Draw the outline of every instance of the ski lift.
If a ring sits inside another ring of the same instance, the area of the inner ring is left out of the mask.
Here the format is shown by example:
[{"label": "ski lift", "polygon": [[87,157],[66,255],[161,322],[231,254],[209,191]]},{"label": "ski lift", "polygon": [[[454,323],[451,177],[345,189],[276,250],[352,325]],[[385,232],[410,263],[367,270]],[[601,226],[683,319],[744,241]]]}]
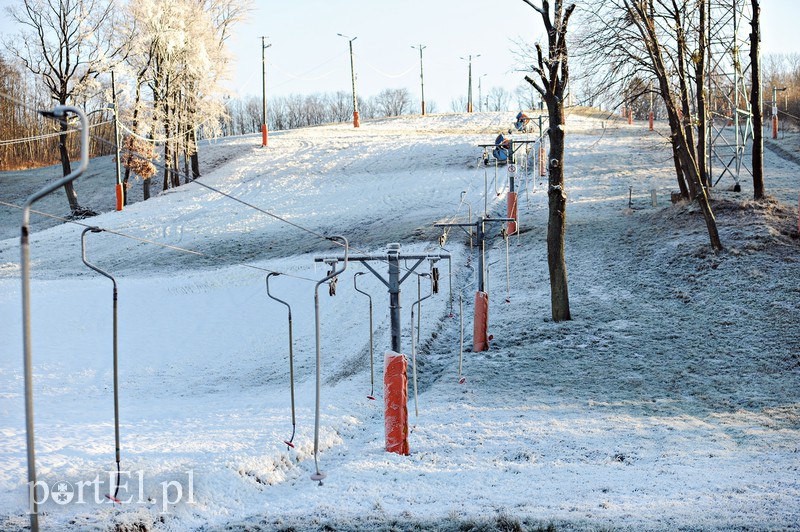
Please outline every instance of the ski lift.
[{"label": "ski lift", "polygon": [[120,485],[120,477],[121,473],[120,460],[119,407],[118,364],[118,293],[116,280],[112,275],[94,265],[87,260],[86,255],[86,236],[87,232],[99,233],[104,231],[96,227],[88,227],[81,233],[81,251],[83,263],[89,268],[111,280],[113,287],[113,388],[114,410],[115,446],[115,456],[117,471],[114,493],[105,494],[105,497],[115,503],[121,504],[121,502],[117,497]]},{"label": "ski lift", "polygon": [[373,305],[371,295],[357,287],[357,277],[366,273],[364,272],[357,272],[353,278],[355,290],[360,293],[368,297],[369,301],[369,320],[370,342],[369,346],[370,360],[371,391],[367,398],[370,400],[375,400],[374,391],[374,366],[373,343]]},{"label": "ski lift", "polygon": [[333,260],[325,260],[324,262],[333,265],[327,276],[316,283],[315,288],[315,325],[316,347],[316,381],[315,386],[316,390],[315,409],[314,453],[315,472],[311,475],[311,479],[318,482],[321,487],[322,481],[326,476],[325,472],[320,471],[319,464],[319,439],[320,417],[321,391],[321,361],[320,338],[319,295],[319,286],[324,283],[329,281],[337,276],[346,270],[348,262],[348,255],[349,247],[348,240],[342,236],[331,236],[329,240],[342,242],[344,247],[344,263],[341,269],[335,270],[335,264],[339,261]]},{"label": "ski lift", "polygon": [[338,281],[338,275],[334,275],[337,263],[336,259],[332,259],[324,261],[331,268],[327,273],[330,278],[328,282],[329,286],[329,295],[332,297],[336,295],[336,288]]},{"label": "ski lift", "polygon": [[[418,284],[418,300],[411,305],[411,340],[413,384],[414,394],[415,416],[419,417],[418,400],[416,359],[414,325],[414,306],[416,305],[418,309],[418,316],[417,336],[420,330],[419,323],[421,315],[421,302],[426,299],[430,298],[433,294],[433,286],[431,286],[431,292],[427,295],[423,297],[419,294],[420,289]],[[423,273],[418,276],[418,282],[423,277],[433,278],[430,273]],[[431,280],[431,284],[433,284],[432,278]]]},{"label": "ski lift", "polygon": [[288,310],[288,324],[289,346],[290,391],[291,403],[292,429],[292,433],[290,439],[282,441],[287,445],[287,450],[294,447],[293,440],[295,436],[296,427],[295,393],[294,384],[293,351],[292,313],[290,305],[286,302],[272,295],[269,288],[269,278],[272,276],[279,276],[280,272],[270,272],[266,277],[266,289],[268,297],[286,306]]}]

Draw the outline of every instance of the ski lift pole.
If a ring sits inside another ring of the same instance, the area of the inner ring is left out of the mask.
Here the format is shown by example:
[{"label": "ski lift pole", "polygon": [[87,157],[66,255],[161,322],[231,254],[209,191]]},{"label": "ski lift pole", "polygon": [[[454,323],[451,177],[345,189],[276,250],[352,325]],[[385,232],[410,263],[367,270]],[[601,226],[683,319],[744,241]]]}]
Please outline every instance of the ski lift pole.
[{"label": "ski lift pole", "polygon": [[92,270],[111,280],[113,288],[112,296],[113,300],[113,388],[114,414],[115,446],[115,457],[117,468],[117,476],[115,488],[113,495],[109,493],[106,497],[115,502],[119,502],[117,498],[120,485],[120,441],[119,418],[119,397],[118,374],[118,292],[116,280],[112,275],[89,262],[86,257],[86,234],[89,232],[99,233],[104,230],[94,227],[89,227],[84,229],[81,235],[81,255],[83,263]]},{"label": "ski lift pole", "polygon": [[516,221],[512,218],[494,218],[481,216],[475,223],[435,223],[434,227],[476,227],[478,239],[477,245],[479,249],[479,264],[478,291],[485,292],[484,286],[485,242],[486,238],[485,229],[485,225],[489,223],[503,223]]},{"label": "ski lift pole", "polygon": [[56,106],[51,112],[39,111],[42,115],[49,118],[62,119],[70,112],[77,114],[81,124],[81,156],[79,168],[61,179],[54,182],[31,195],[23,206],[20,243],[21,255],[21,265],[23,341],[23,355],[26,425],[26,442],[29,492],[29,512],[32,532],[39,532],[38,510],[35,451],[31,339],[30,308],[30,263],[29,222],[32,205],[44,197],[75,180],[88,168],[89,156],[89,131],[87,116],[81,109],[71,106]]},{"label": "ski lift pole", "polygon": [[460,384],[464,384],[465,380],[462,376],[463,359],[464,345],[464,335],[463,312],[463,294],[459,294],[459,305],[460,309],[459,313],[460,321],[460,350],[459,354],[458,375],[458,380]]},{"label": "ski lift pole", "polygon": [[327,276],[316,283],[315,288],[315,327],[316,349],[316,389],[315,412],[314,451],[315,473],[311,475],[311,479],[318,482],[322,486],[322,480],[326,477],[325,473],[320,471],[319,466],[319,438],[320,416],[321,369],[320,334],[319,303],[319,286],[324,283],[334,278],[346,270],[348,259],[349,244],[345,237],[336,235],[328,238],[331,241],[342,241],[345,249],[343,259],[344,265],[340,270],[336,270],[335,265]]},{"label": "ski lift pole", "polygon": [[[416,360],[414,336],[414,305],[417,305],[418,311],[418,320],[421,315],[421,301],[422,301],[431,297],[433,293],[433,287],[431,284],[431,291],[426,297],[421,297],[419,285],[418,286],[418,300],[411,305],[411,337],[412,359],[412,370],[414,394],[415,416],[419,417],[418,400],[417,374],[416,365]],[[418,276],[418,281],[423,277],[431,277],[430,273],[423,273]],[[419,334],[419,323],[417,329],[417,334]]]},{"label": "ski lift pole", "polygon": [[[472,223],[471,219],[472,217],[472,213],[471,204],[467,202],[468,212],[468,220],[470,224]],[[471,230],[469,233],[470,246],[470,250],[471,252],[473,248],[472,235]],[[460,199],[462,204],[464,201],[464,197],[467,192],[466,190],[461,192],[461,197]]]},{"label": "ski lift pole", "polygon": [[288,310],[288,326],[289,348],[290,389],[291,410],[292,420],[292,433],[290,439],[284,441],[288,448],[294,448],[293,440],[296,430],[296,420],[295,399],[294,380],[293,357],[293,338],[292,315],[290,304],[272,295],[269,288],[269,278],[272,276],[279,276],[280,272],[271,272],[267,274],[265,281],[267,294],[269,298],[286,306]]},{"label": "ski lift pole", "polygon": [[372,298],[370,294],[358,288],[357,281],[358,276],[366,274],[366,272],[358,272],[353,276],[354,285],[354,289],[368,298],[369,302],[369,320],[370,342],[369,346],[370,360],[371,393],[367,398],[371,400],[375,400],[374,391],[374,357],[373,352],[374,348],[373,335],[373,307]]}]

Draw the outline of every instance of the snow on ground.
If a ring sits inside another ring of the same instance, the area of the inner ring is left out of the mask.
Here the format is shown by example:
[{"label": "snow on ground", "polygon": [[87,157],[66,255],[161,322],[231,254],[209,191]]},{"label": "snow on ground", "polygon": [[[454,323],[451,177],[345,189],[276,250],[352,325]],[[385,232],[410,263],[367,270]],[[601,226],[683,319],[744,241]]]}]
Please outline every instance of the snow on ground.
[{"label": "snow on ground", "polygon": [[[32,320],[38,478],[52,488],[68,482],[74,491],[70,504],[55,503],[56,493],[41,505],[43,529],[265,530],[280,529],[501,529],[553,527],[560,529],[797,529],[800,522],[800,294],[797,204],[800,181],[791,138],[765,155],[769,201],[755,205],[746,179],[740,195],[724,179],[712,194],[725,252],[710,252],[701,213],[691,204],[670,205],[671,156],[661,136],[645,127],[571,114],[567,124],[567,260],[573,321],[551,323],[545,239],[547,203],[543,179],[519,177],[522,234],[509,238],[507,274],[505,242],[494,233],[488,253],[491,349],[477,354],[470,351],[476,256],[460,230],[451,230],[445,247],[453,254],[452,313],[446,263],[440,263],[442,291],[422,304],[422,328],[418,347],[419,417],[410,394],[411,457],[383,452],[382,354],[389,344],[388,297],[373,274],[358,279],[375,300],[376,401],[371,401],[367,299],[353,289],[354,262],[341,277],[333,299],[320,287],[321,345],[323,376],[320,467],[329,475],[321,487],[309,479],[314,469],[314,286],[326,273],[312,258],[343,252],[316,235],[344,234],[358,253],[378,253],[393,241],[409,252],[438,251],[436,221],[463,220],[485,211],[505,216],[505,170],[479,165],[480,147],[512,122],[513,112],[368,120],[358,130],[342,125],[272,133],[268,150],[255,137],[221,140],[205,146],[203,182],[262,210],[258,211],[194,183],[85,222],[173,249],[105,233],[87,235],[88,259],[115,275],[119,284],[121,461],[127,483],[117,507],[104,498],[115,465],[111,365],[111,285],[80,262],[80,225],[34,226],[32,241]],[[19,210],[0,207],[0,311],[4,349],[0,372],[0,529],[20,529],[28,523],[18,241]],[[292,305],[297,409],[296,448],[282,444],[291,434],[286,308],[266,297],[265,270],[285,272],[269,281],[271,292]],[[403,284],[403,349],[410,355],[410,308],[418,291],[412,275]],[[24,173],[3,176],[2,200],[21,204]],[[463,384],[458,384],[461,297],[464,302]],[[76,185],[81,198],[101,197],[89,179]],[[39,208],[59,215],[66,200],[59,197]],[[112,181],[108,162],[93,182]]]}]

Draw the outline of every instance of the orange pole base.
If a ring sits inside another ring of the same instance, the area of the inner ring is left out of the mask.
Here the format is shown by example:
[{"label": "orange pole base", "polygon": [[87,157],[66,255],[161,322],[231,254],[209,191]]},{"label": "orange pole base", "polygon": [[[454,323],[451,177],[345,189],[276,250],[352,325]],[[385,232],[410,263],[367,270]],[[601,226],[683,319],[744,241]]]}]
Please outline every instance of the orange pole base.
[{"label": "orange pole base", "polygon": [[359,114],[356,110],[353,114],[353,120],[354,128],[356,128],[360,127],[360,123]]},{"label": "orange pole base", "polygon": [[513,222],[509,222],[507,228],[507,234],[512,235],[516,234],[518,229],[517,226],[518,215],[517,202],[517,193],[508,191],[507,200],[507,218],[512,218],[515,220]]},{"label": "orange pole base", "polygon": [[267,126],[266,124],[262,124],[262,146],[265,147],[268,145],[268,133]]},{"label": "orange pole base", "polygon": [[120,183],[115,186],[116,202],[116,211],[122,211],[124,204],[124,193],[123,184]]},{"label": "orange pole base", "polygon": [[473,352],[479,352],[488,350],[489,346],[489,340],[487,335],[488,321],[488,294],[485,292],[477,291],[475,297],[474,321],[473,330]]},{"label": "orange pole base", "polygon": [[408,395],[407,360],[405,355],[390,351],[386,351],[384,359],[384,391],[385,413],[385,433],[386,451],[408,456],[410,452],[408,440],[409,429],[408,424]]},{"label": "orange pole base", "polygon": [[774,115],[773,114],[772,121],[772,136],[773,140],[778,138],[778,117]]},{"label": "orange pole base", "polygon": [[652,131],[654,130],[654,113],[651,111],[649,114],[649,130]]},{"label": "orange pole base", "polygon": [[628,114],[627,119],[628,119],[628,123],[630,126],[633,122],[633,115],[632,110],[628,110]]}]

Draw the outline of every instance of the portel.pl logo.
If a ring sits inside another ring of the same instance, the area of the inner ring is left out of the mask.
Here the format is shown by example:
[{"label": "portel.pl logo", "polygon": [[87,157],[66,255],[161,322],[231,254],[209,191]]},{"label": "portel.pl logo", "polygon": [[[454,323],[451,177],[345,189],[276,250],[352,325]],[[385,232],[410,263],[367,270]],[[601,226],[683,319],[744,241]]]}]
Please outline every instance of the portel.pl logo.
[{"label": "portel.pl logo", "polygon": [[108,482],[102,481],[98,473],[92,481],[75,481],[59,480],[52,482],[40,480],[27,483],[28,489],[29,513],[35,513],[35,507],[53,503],[59,506],[74,504],[127,504],[160,505],[160,513],[170,513],[170,509],[181,503],[194,504],[193,470],[187,470],[182,478],[163,481],[159,483],[146,481],[144,471],[108,471]]}]

